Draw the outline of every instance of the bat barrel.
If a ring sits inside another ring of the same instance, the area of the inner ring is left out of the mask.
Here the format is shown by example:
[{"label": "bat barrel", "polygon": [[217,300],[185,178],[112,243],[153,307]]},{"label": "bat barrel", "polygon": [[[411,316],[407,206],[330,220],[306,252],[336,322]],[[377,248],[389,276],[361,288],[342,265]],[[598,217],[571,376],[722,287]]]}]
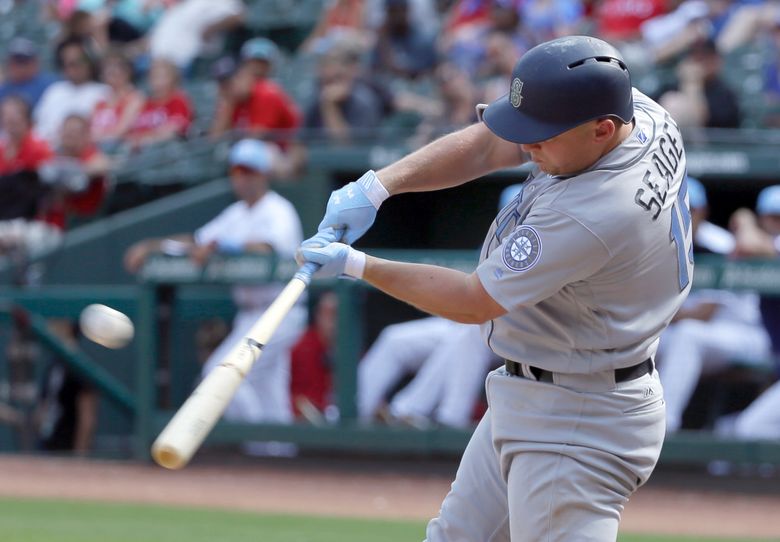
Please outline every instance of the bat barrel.
[{"label": "bat barrel", "polygon": [[262,353],[262,347],[267,343],[286,315],[295,304],[308,283],[310,275],[303,278],[295,276],[249,331],[245,339],[230,350],[218,367],[209,373],[177,412],[155,441],[151,450],[153,459],[162,467],[170,469],[179,469],[186,465],[217,422],[235,394],[238,387]]}]

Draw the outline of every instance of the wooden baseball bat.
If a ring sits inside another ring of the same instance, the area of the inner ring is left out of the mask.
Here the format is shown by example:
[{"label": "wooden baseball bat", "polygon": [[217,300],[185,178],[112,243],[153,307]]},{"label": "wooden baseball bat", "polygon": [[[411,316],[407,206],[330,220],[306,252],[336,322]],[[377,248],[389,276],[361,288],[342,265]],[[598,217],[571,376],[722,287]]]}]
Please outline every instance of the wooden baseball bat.
[{"label": "wooden baseball bat", "polygon": [[170,469],[179,469],[185,466],[219,419],[234,395],[241,382],[261,355],[263,348],[310,282],[311,276],[318,266],[312,263],[305,263],[298,271],[274,301],[248,332],[247,336],[230,351],[216,368],[207,375],[181,407],[153,443],[151,451],[153,459],[161,466]]}]

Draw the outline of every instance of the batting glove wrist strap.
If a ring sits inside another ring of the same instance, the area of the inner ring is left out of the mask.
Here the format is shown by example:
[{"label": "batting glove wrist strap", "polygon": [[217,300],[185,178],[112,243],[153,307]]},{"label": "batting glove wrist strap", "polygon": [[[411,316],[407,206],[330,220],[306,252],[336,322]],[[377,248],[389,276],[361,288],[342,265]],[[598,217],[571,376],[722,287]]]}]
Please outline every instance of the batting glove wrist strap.
[{"label": "batting glove wrist strap", "polygon": [[387,199],[390,195],[379,179],[374,170],[369,170],[356,181],[366,196],[376,209],[378,209],[383,201]]},{"label": "batting glove wrist strap", "polygon": [[345,263],[344,274],[358,279],[362,279],[364,273],[366,262],[366,254],[351,247],[350,246]]}]

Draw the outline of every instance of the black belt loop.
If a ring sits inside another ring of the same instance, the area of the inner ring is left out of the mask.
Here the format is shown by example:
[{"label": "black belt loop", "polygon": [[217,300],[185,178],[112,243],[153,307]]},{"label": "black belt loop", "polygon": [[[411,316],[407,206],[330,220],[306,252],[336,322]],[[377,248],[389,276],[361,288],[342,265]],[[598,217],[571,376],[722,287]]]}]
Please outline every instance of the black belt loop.
[{"label": "black belt loop", "polygon": [[[653,361],[649,358],[635,365],[623,368],[615,369],[615,383],[637,379],[646,374],[652,374],[653,370]],[[535,376],[537,381],[553,383],[553,372],[533,366],[528,366],[531,373]],[[511,360],[505,359],[505,369],[508,374],[522,377],[523,373],[521,364]]]}]

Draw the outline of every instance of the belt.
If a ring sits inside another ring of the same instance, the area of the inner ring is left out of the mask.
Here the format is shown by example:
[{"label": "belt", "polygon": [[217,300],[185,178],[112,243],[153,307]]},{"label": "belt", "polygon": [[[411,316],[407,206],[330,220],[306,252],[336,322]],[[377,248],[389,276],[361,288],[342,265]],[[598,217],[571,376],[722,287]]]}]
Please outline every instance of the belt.
[{"label": "belt", "polygon": [[[651,359],[647,359],[633,366],[631,366],[614,370],[616,383],[633,380],[652,372],[654,367]],[[550,383],[554,383],[553,372],[537,367],[526,365],[527,368],[537,381]],[[513,361],[505,359],[505,370],[511,375],[524,377],[523,368],[523,364]]]}]

